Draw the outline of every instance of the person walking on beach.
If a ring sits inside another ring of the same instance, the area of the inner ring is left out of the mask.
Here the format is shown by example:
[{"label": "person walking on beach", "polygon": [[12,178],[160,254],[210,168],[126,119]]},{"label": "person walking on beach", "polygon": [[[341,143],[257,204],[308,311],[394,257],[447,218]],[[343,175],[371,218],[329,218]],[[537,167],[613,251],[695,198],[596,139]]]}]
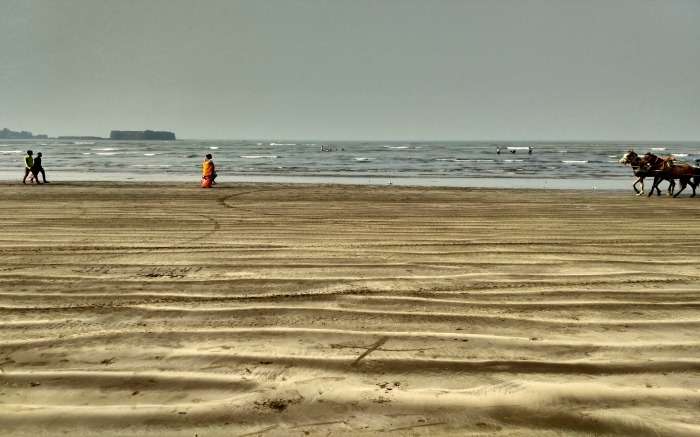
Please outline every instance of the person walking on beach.
[{"label": "person walking on beach", "polygon": [[32,172],[35,179],[39,182],[39,178],[38,177],[39,173],[41,173],[43,179],[43,183],[47,183],[44,169],[42,165],[42,154],[43,153],[39,152],[33,161]]},{"label": "person walking on beach", "polygon": [[218,175],[216,171],[216,165],[215,165],[211,154],[208,154],[208,158],[210,162],[212,169],[212,174],[211,181],[212,179],[212,184],[216,184],[216,179]]},{"label": "person walking on beach", "polygon": [[207,154],[202,164],[202,188],[210,188],[214,181],[217,175],[215,170],[215,166],[211,154]]},{"label": "person walking on beach", "polygon": [[34,162],[33,154],[32,150],[27,150],[27,153],[24,158],[25,168],[25,172],[23,180],[23,184],[26,184],[27,177],[31,174],[30,183],[35,181],[39,184],[38,179],[36,179],[33,172]]}]

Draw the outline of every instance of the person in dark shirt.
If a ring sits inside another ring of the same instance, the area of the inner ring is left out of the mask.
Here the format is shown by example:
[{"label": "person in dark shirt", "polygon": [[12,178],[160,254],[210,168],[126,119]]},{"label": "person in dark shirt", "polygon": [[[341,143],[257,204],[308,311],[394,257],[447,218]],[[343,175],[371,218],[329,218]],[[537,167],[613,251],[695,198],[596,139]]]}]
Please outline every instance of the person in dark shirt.
[{"label": "person in dark shirt", "polygon": [[32,172],[34,176],[38,183],[39,181],[38,174],[41,173],[43,179],[43,183],[47,183],[44,169],[42,165],[42,154],[43,153],[39,152],[33,161]]}]

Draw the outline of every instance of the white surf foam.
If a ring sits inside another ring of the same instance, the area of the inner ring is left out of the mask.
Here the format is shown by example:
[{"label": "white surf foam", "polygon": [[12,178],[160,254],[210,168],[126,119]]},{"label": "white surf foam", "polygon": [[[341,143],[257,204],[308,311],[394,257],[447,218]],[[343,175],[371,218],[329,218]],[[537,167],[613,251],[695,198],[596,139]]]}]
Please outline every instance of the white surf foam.
[{"label": "white surf foam", "polygon": [[457,162],[473,162],[478,163],[495,162],[495,160],[489,159],[463,159],[457,158],[452,160],[452,161]]},{"label": "white surf foam", "polygon": [[436,161],[440,161],[459,162],[471,162],[480,163],[491,162],[495,162],[495,160],[489,159],[473,159],[451,158],[435,158]]},{"label": "white surf foam", "polygon": [[279,157],[276,155],[243,155],[239,157],[245,159],[275,159]]},{"label": "white surf foam", "polygon": [[586,160],[563,160],[562,163],[569,164],[586,164],[589,162]]}]

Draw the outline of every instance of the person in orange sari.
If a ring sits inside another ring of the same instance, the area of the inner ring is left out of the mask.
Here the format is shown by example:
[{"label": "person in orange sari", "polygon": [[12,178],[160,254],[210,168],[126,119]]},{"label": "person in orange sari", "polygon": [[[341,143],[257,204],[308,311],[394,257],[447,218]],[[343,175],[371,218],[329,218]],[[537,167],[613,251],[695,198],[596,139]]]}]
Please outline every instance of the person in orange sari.
[{"label": "person in orange sari", "polygon": [[209,188],[213,184],[216,177],[215,166],[212,160],[212,154],[207,154],[202,164],[202,187]]}]

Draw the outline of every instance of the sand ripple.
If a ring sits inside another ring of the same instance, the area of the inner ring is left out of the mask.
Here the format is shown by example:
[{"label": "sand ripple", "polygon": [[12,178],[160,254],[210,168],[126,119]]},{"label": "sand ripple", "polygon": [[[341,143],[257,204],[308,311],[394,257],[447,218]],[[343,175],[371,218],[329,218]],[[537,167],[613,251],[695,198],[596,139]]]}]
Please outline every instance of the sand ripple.
[{"label": "sand ripple", "polygon": [[642,199],[626,194],[322,186],[236,186],[207,191],[185,186],[57,186],[5,187],[0,212],[0,316],[0,418],[4,435],[176,435],[180,436],[281,435],[521,435],[566,436],[615,435],[700,436],[700,274],[695,257],[700,241],[696,199]]}]

